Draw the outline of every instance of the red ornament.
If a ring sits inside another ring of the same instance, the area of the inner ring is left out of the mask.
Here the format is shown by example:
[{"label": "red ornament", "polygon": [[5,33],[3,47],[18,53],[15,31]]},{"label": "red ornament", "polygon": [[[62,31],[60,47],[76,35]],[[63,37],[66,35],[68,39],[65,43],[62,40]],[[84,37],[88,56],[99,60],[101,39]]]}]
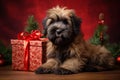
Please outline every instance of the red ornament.
[{"label": "red ornament", "polygon": [[100,20],[99,19],[98,24],[103,25],[104,24],[104,20]]},{"label": "red ornament", "polygon": [[0,54],[0,66],[3,65],[4,65],[5,61],[3,58],[3,56],[4,55]]},{"label": "red ornament", "polygon": [[5,64],[3,63],[5,62],[4,59],[0,59],[0,66]]},{"label": "red ornament", "polygon": [[117,62],[119,62],[120,64],[120,56],[117,57]]},{"label": "red ornament", "polygon": [[102,13],[99,14],[99,19],[98,24],[103,25],[104,23],[104,14]]}]

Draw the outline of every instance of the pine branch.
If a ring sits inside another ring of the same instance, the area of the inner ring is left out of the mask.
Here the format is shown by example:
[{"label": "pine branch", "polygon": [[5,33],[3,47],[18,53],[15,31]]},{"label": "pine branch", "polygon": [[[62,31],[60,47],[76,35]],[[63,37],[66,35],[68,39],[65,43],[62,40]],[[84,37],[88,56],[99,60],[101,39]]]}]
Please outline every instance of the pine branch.
[{"label": "pine branch", "polygon": [[33,15],[29,16],[27,21],[27,25],[25,29],[26,32],[31,33],[32,30],[36,30],[39,29],[38,24],[39,23],[35,20]]}]

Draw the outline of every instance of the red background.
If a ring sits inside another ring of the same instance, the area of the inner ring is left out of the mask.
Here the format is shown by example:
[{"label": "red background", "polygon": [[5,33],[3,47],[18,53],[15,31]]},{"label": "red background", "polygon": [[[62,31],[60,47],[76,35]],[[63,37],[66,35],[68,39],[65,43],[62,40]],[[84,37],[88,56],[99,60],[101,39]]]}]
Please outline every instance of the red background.
[{"label": "red background", "polygon": [[42,30],[42,26],[41,23],[43,18],[45,17],[47,9],[51,8],[57,5],[64,6],[74,9],[77,15],[82,18],[82,29],[84,33],[84,38],[87,40],[93,35],[94,31],[95,30],[97,26],[98,16],[100,12],[103,12],[105,15],[105,22],[108,26],[108,33],[110,36],[110,41],[113,42],[119,42],[120,40],[120,6],[120,0],[0,0],[0,40],[1,40],[7,45],[9,44],[10,40],[10,39],[17,38],[17,35],[18,33],[23,31],[25,27],[28,16],[33,14],[35,17],[35,19],[39,22],[39,26],[40,26]]}]

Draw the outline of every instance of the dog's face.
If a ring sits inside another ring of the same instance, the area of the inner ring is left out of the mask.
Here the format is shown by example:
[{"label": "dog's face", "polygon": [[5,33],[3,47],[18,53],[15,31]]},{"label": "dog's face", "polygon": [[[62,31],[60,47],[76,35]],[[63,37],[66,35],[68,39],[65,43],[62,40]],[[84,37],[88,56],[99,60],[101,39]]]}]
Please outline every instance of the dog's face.
[{"label": "dog's face", "polygon": [[43,24],[45,30],[44,34],[45,33],[48,38],[53,44],[61,46],[67,45],[73,41],[74,37],[78,34],[79,34],[80,28],[79,30],[80,24],[80,19],[76,17],[73,10],[65,9],[66,8],[55,7],[57,8],[53,8],[49,10],[48,9],[47,17],[44,19]]}]

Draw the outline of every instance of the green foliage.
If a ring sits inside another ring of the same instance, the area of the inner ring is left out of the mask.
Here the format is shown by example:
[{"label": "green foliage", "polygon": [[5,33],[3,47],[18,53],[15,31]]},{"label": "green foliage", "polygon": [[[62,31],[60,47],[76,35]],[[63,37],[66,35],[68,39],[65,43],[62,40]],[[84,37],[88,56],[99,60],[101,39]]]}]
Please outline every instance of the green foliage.
[{"label": "green foliage", "polygon": [[106,45],[106,47],[110,52],[111,50],[112,55],[116,58],[118,56],[120,56],[120,43],[116,43],[110,44],[110,43]]},{"label": "green foliage", "polygon": [[105,25],[101,25],[99,24],[93,36],[90,40],[91,43],[95,45],[101,45],[100,34],[102,31],[103,33],[103,40],[104,38],[103,46],[104,46],[112,53],[113,57],[117,58],[115,57],[120,56],[120,43],[116,44],[118,43],[110,43],[109,41],[109,37],[107,33],[107,26]]},{"label": "green foliage", "polygon": [[4,44],[3,45],[2,41],[0,41],[0,54],[6,50],[6,48]]},{"label": "green foliage", "polygon": [[32,15],[28,17],[27,25],[25,29],[26,32],[31,33],[32,30],[36,30],[39,29],[37,21],[35,20],[33,15]]},{"label": "green foliage", "polygon": [[12,63],[12,51],[11,47],[6,47],[2,42],[1,40],[0,43],[0,54],[2,54],[4,59],[5,59],[5,64],[8,65]]},{"label": "green foliage", "polygon": [[107,26],[105,25],[98,25],[97,29],[96,29],[94,34],[92,38],[90,40],[91,43],[95,45],[100,45],[101,44],[100,35],[101,31],[103,33],[103,37],[104,41],[103,44],[105,45],[108,41],[109,37],[106,32],[107,30]]}]

